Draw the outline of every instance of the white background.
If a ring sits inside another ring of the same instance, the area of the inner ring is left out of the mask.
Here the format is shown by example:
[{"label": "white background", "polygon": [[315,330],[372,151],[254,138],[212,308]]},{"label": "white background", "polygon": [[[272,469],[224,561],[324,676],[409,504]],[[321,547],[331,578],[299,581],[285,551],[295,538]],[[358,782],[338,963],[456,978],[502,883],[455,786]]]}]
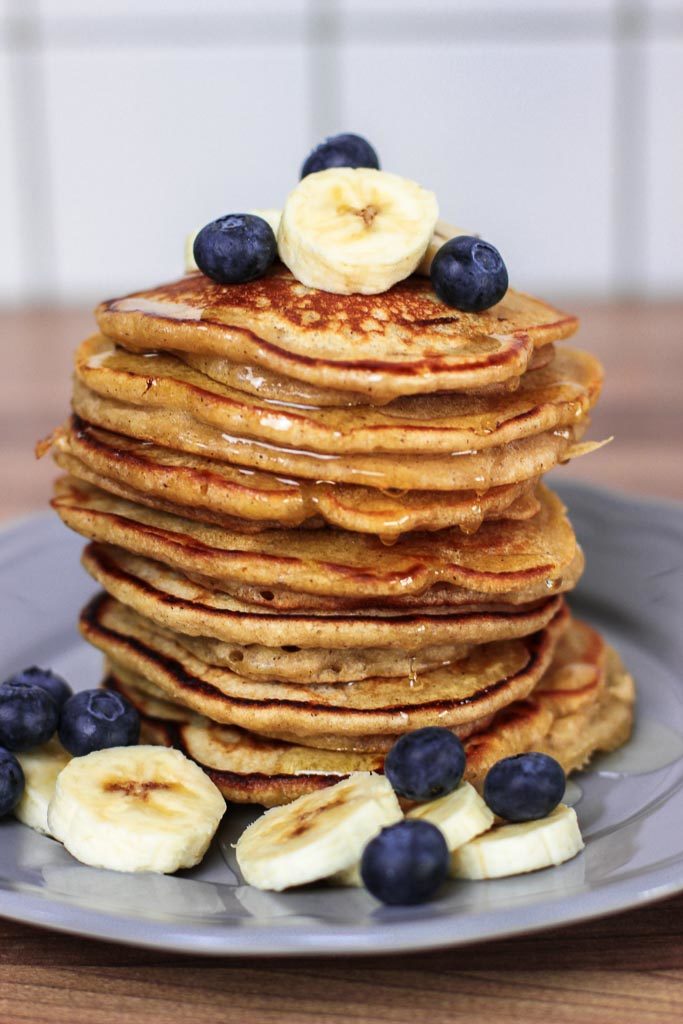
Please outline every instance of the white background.
[{"label": "white background", "polygon": [[80,303],[148,285],[181,272],[184,235],[208,220],[233,210],[280,206],[309,148],[325,134],[345,129],[367,135],[381,154],[383,166],[436,189],[444,218],[477,231],[501,249],[515,285],[551,295],[671,297],[683,293],[683,0],[655,0],[290,0],[0,0],[0,303]]}]

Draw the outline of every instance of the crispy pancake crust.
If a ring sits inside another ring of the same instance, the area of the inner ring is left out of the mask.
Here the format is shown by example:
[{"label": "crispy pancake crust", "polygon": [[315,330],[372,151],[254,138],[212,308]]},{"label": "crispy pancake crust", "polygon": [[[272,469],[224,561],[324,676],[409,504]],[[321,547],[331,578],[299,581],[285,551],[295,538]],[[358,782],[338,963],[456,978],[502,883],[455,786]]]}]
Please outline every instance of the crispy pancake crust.
[{"label": "crispy pancake crust", "polygon": [[535,348],[570,336],[577,330],[578,320],[536,299],[510,289],[499,304],[480,314],[457,312],[439,301],[428,280],[412,276],[381,295],[335,295],[302,286],[282,265],[277,265],[264,278],[243,285],[219,285],[198,273],[168,284],[100,304],[95,313],[102,333],[128,347],[146,350],[177,350],[221,356],[236,363],[255,364],[319,387],[362,393],[381,403],[401,395],[476,388],[523,375]]}]

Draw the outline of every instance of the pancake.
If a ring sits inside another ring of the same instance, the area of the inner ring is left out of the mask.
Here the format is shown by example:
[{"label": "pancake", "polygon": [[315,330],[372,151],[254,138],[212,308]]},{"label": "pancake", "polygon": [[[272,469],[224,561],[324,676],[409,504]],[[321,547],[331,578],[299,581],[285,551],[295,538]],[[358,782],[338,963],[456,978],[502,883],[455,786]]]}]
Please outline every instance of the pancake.
[{"label": "pancake", "polygon": [[164,630],[108,597],[99,596],[82,612],[81,629],[87,640],[118,663],[151,681],[171,698],[217,722],[233,724],[261,734],[280,729],[301,736],[334,733],[361,735],[372,733],[402,733],[434,723],[448,728],[480,719],[529,694],[549,666],[557,642],[570,618],[562,605],[547,627],[523,639],[479,645],[455,664],[425,673],[417,680],[374,679],[338,685],[310,685],[248,681],[229,670],[205,664],[176,642],[172,632]]},{"label": "pancake", "polygon": [[[597,632],[583,622],[573,619],[568,629],[563,632],[555,649],[551,666],[545,673],[531,695],[538,705],[551,711],[554,718],[579,711],[594,704],[605,684],[608,649],[606,643]],[[387,752],[398,738],[397,734],[380,734],[357,736],[338,734],[327,734],[310,737],[278,729],[268,730],[267,736],[302,745],[308,745],[318,748],[355,752]],[[454,727],[452,731],[463,738],[486,729],[493,716],[489,715]],[[422,674],[413,669],[410,678],[419,680]],[[154,686],[150,692],[161,693]]]},{"label": "pancake", "polygon": [[484,312],[471,314],[453,310],[438,299],[427,279],[412,277],[377,295],[337,295],[304,287],[279,263],[260,280],[238,285],[219,285],[198,273],[159,287],[102,303],[95,312],[101,333],[131,348],[147,350],[176,350],[220,356],[236,363],[264,366],[271,371],[322,387],[366,394],[379,404],[401,395],[451,390],[458,391],[516,378],[525,372],[535,348],[571,336],[579,326],[577,320],[536,299],[510,289],[502,301]]},{"label": "pancake", "polygon": [[246,468],[272,473],[281,477],[357,485],[379,489],[396,488],[412,490],[486,490],[491,487],[529,480],[584,452],[586,447],[576,445],[588,425],[587,418],[578,419],[574,425],[551,430],[497,447],[469,451],[428,455],[375,453],[334,455],[290,448],[229,434],[196,419],[187,413],[155,407],[134,405],[98,395],[77,379],[74,384],[72,406],[77,416],[104,429],[191,454],[205,455],[209,451],[213,458]]},{"label": "pancake", "polygon": [[269,648],[259,644],[244,645],[226,642],[206,637],[175,633],[176,641],[199,658],[214,665],[227,667],[237,674],[248,679],[277,680],[294,683],[338,683],[355,681],[375,676],[390,677],[404,677],[433,668],[450,664],[467,654],[472,645],[453,643],[428,646],[414,652],[406,652],[396,647],[386,648],[299,648],[295,644]]},{"label": "pancake", "polygon": [[[497,715],[482,731],[465,740],[467,763],[465,777],[481,790],[487,770],[500,758],[532,749],[553,753],[568,773],[584,766],[594,752],[611,750],[625,742],[630,733],[633,713],[633,683],[612,648],[598,653],[589,631],[588,640],[593,652],[579,651],[577,664],[578,680],[572,680],[571,663],[567,659],[567,647],[577,643],[576,631],[587,628],[574,622],[558,645],[554,661],[537,689],[527,700],[514,703]],[[184,723],[178,721],[178,707],[163,699],[144,697],[134,684],[146,681],[113,663],[106,683],[126,695],[141,710],[145,738],[177,745],[200,764],[229,800],[274,806],[336,782],[354,770],[382,771],[383,754],[323,751],[283,741],[269,740],[234,727],[214,724],[197,716]],[[601,682],[592,686],[590,699],[568,711],[542,704],[536,697],[540,689],[553,689],[545,684],[556,668],[558,658],[562,659],[563,689],[586,691],[586,668],[593,664],[593,676]],[[604,664],[601,672],[595,663],[596,653]]]},{"label": "pancake", "polygon": [[[564,574],[556,579],[543,580],[523,589],[494,593],[467,589],[449,584],[437,584],[419,595],[392,596],[380,598],[382,610],[409,611],[416,614],[451,610],[466,611],[495,611],[515,606],[530,607],[550,593],[563,593],[572,589],[582,573],[584,562],[581,552],[577,551],[576,556]],[[260,587],[230,583],[223,585],[201,575],[188,572],[186,578],[218,593],[231,597],[255,611],[267,609],[280,613],[316,612],[333,614],[377,609],[379,599],[375,597],[361,598],[315,595],[276,588],[268,589]]]},{"label": "pancake", "polygon": [[496,447],[577,423],[585,417],[597,400],[602,383],[602,369],[596,358],[575,349],[563,349],[546,368],[524,376],[515,395],[477,396],[446,394],[406,397],[381,408],[293,406],[289,403],[275,402],[222,385],[170,355],[148,353],[135,355],[96,335],[84,342],[76,353],[75,374],[84,387],[104,398],[146,409],[155,409],[178,414],[181,425],[187,417],[221,432],[270,444],[327,455],[397,454],[402,456],[465,453]]},{"label": "pancake", "polygon": [[362,487],[278,478],[271,474],[241,468],[200,455],[179,452],[100,429],[76,417],[52,437],[54,461],[71,475],[134,502],[204,522],[216,523],[243,532],[278,525],[291,527],[322,520],[345,530],[374,534],[393,540],[408,530],[438,530],[455,526],[472,533],[484,521],[502,518],[527,519],[539,509],[533,493],[535,479],[491,488],[483,492],[472,490],[444,492],[429,491],[389,492]]},{"label": "pancake", "polygon": [[[536,516],[523,522],[506,521],[486,523],[472,536],[455,530],[426,535],[410,534],[388,548],[377,539],[332,529],[297,531],[274,530],[244,534],[174,516],[121,499],[81,482],[67,479],[58,482],[53,506],[67,526],[91,540],[112,544],[177,569],[204,584],[222,590],[244,602],[284,610],[353,608],[367,606],[382,597],[384,607],[421,604],[450,605],[500,600],[504,603],[527,603],[569,588],[575,584],[581,567],[575,537],[561,501],[543,485],[536,491],[541,506]],[[316,604],[312,595],[323,595]]]},{"label": "pancake", "polygon": [[394,647],[411,652],[436,644],[484,643],[495,640],[523,637],[545,627],[564,605],[561,597],[549,597],[531,607],[504,607],[495,611],[457,612],[432,611],[428,614],[396,613],[380,609],[332,615],[321,613],[277,613],[266,610],[256,611],[232,598],[207,590],[161,564],[108,546],[88,545],[83,555],[83,566],[112,596],[153,622],[176,632],[245,644],[258,643],[270,647],[294,645],[307,648]]},{"label": "pancake", "polygon": [[[368,396],[348,391],[344,392],[320,387],[277,374],[263,366],[251,366],[232,362],[222,357],[188,351],[176,352],[171,353],[192,367],[214,380],[231,388],[254,395],[261,399],[292,405],[324,407],[331,406],[355,406],[372,404]],[[547,344],[540,348],[535,349],[528,364],[526,375],[549,364],[555,356],[555,345]],[[517,389],[522,378],[511,378],[507,381],[484,386],[480,389],[467,392],[471,394],[505,394]]]}]

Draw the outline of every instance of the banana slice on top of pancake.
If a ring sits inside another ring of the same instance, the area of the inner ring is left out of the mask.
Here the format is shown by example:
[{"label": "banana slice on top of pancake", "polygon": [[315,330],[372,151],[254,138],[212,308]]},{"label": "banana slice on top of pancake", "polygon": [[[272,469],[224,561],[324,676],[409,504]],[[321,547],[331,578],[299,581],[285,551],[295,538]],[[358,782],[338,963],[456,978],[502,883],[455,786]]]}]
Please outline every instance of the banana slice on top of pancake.
[{"label": "banana slice on top of pancake", "polygon": [[281,216],[278,233],[279,256],[296,278],[306,286],[339,294],[376,294],[386,291],[395,283],[409,276],[419,264],[430,242],[438,216],[438,206],[434,194],[406,178],[373,168],[332,168],[306,176],[289,195]]}]

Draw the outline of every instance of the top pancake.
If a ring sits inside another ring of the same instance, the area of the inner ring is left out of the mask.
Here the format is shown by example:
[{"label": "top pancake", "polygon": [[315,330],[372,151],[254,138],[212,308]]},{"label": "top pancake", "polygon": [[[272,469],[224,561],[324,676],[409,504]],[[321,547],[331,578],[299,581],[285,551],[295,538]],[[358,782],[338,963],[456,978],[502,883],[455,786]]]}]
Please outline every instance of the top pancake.
[{"label": "top pancake", "polygon": [[280,264],[261,279],[245,284],[221,285],[200,274],[101,304],[95,312],[102,333],[131,348],[187,351],[225,357],[236,363],[254,364],[320,387],[364,394],[380,404],[402,395],[431,393],[443,390],[469,390],[521,376],[527,368],[535,348],[570,336],[577,330],[578,320],[536,299],[510,289],[499,304],[479,314],[459,312],[439,301],[428,280],[412,276],[379,295],[338,295],[306,288]]}]

